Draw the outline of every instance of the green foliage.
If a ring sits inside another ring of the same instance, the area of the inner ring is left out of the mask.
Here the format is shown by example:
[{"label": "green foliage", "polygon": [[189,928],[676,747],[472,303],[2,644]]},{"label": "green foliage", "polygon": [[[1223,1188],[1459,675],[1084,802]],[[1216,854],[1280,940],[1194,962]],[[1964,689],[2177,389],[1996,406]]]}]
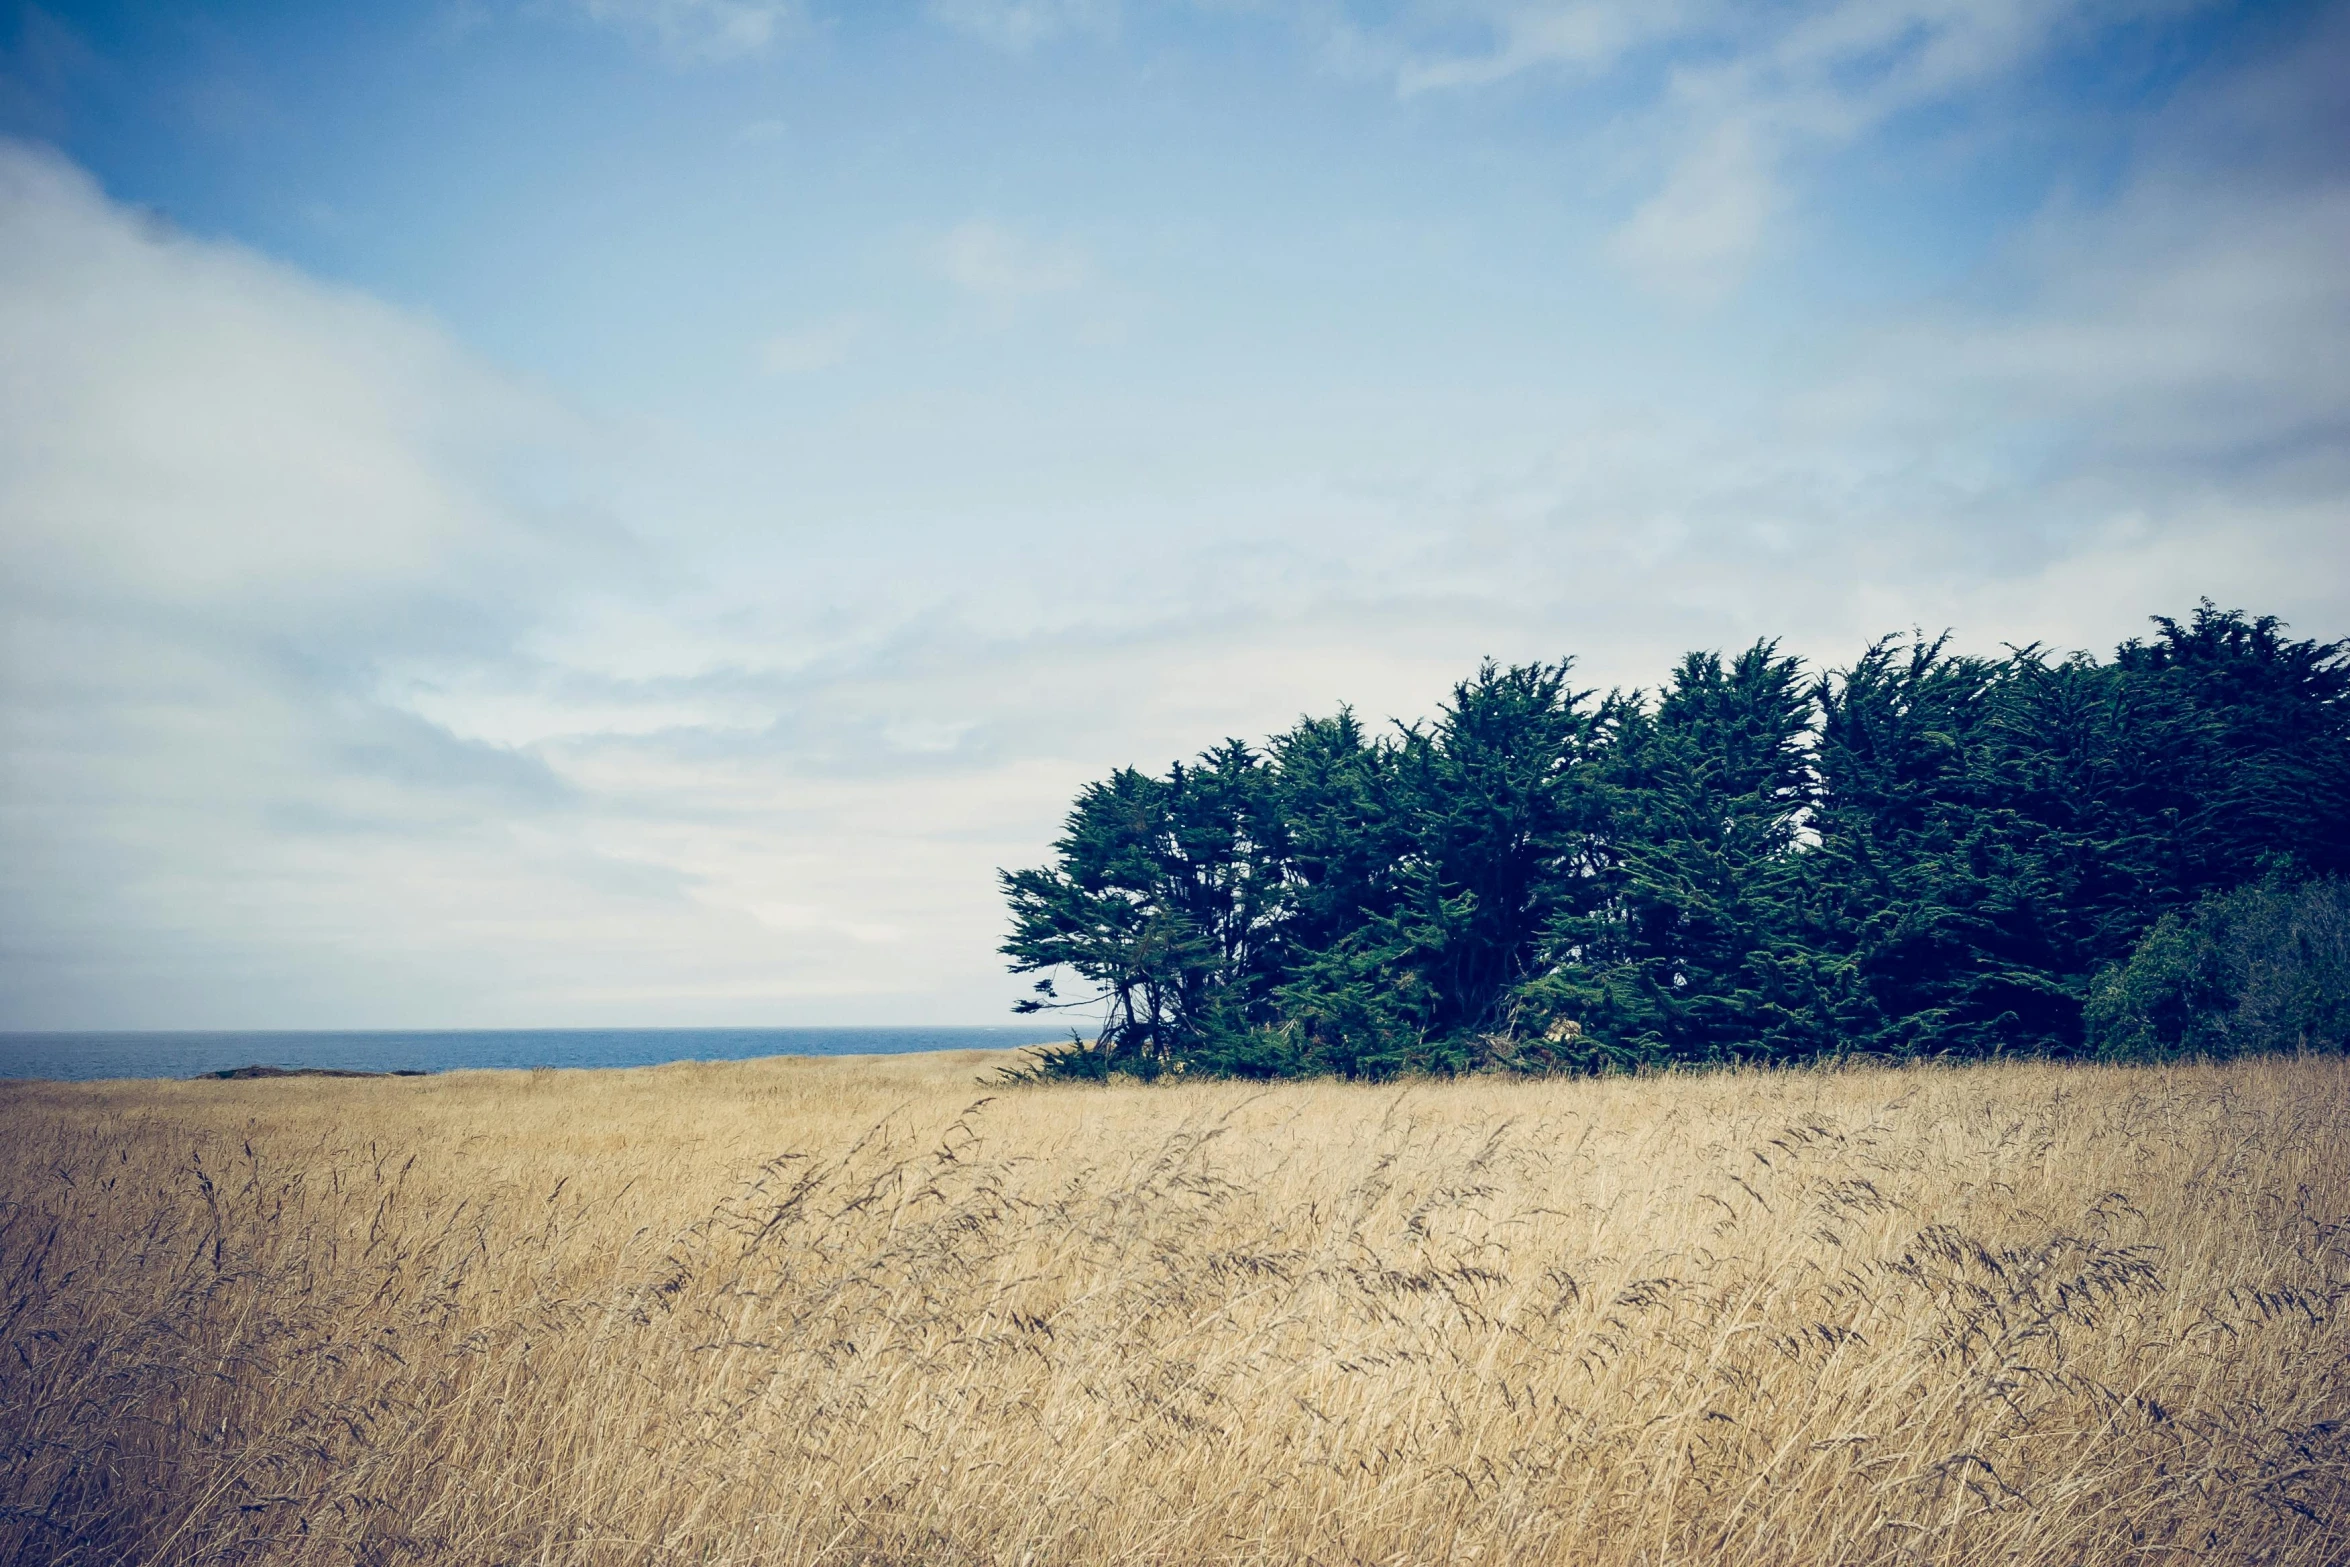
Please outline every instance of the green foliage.
[{"label": "green foliage", "polygon": [[2164,915],[2125,962],[2103,971],[2092,986],[2086,1009],[2088,1032],[2098,1057],[2113,1060],[2156,1060],[2350,1048],[2350,882],[2334,877],[2298,884],[2279,871],[2252,885],[2206,897],[2185,914]]},{"label": "green foliage", "polygon": [[1780,913],[1791,894],[1799,825],[1815,794],[1807,753],[1809,709],[1798,664],[1764,642],[1726,666],[1715,654],[1689,654],[1653,710],[1635,698],[1609,698],[1604,746],[1595,748],[1585,770],[1591,802],[1583,895],[1549,927],[1549,969],[1521,992],[1528,1014],[1549,1030],[1571,1020],[1579,1037],[1608,1042],[1624,1064],[1686,1064],[1734,1060],[1767,1046],[1756,1025],[1786,1025],[1789,953]]},{"label": "green foliage", "polygon": [[1767,641],[1734,656],[1689,654],[1657,694],[1574,691],[1568,664],[1479,668],[1430,723],[1371,735],[1350,711],[1307,719],[1257,750],[1234,740],[1158,778],[1127,769],[1080,793],[1049,867],[1005,874],[1014,971],[1041,975],[1027,1010],[1070,1006],[1101,1021],[1039,1062],[1046,1075],[1386,1076],[1488,1069],[1587,1071],[1856,1054],[1892,1057],[2102,1052],[2108,987],[2155,984],[2131,957],[2162,919],[2281,865],[2307,877],[2350,873],[2350,643],[2292,642],[2279,624],[2206,605],[2103,661],[2022,647],[1997,660],[1951,654],[1944,639],[1882,639],[1845,668],[1814,678]]},{"label": "green foliage", "polygon": [[1375,1077],[1406,1070],[1457,1071],[1483,1063],[1487,1037],[1506,1029],[1517,992],[1536,967],[1547,925],[1580,889],[1574,874],[1582,809],[1574,787],[1576,767],[1595,728],[1581,694],[1568,689],[1566,664],[1499,670],[1490,663],[1457,688],[1432,730],[1405,729],[1377,764],[1382,786],[1375,810],[1384,862],[1362,883],[1342,933],[1319,952],[1301,949],[1294,976],[1279,991],[1279,1006],[1302,1030],[1305,1059],[1318,1069]]}]

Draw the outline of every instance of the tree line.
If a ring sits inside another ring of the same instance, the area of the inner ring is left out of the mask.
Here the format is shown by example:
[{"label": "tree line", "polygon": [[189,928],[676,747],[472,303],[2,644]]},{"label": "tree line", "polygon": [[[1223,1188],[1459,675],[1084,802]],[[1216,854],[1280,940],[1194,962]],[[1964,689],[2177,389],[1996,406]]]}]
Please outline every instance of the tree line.
[{"label": "tree line", "polygon": [[1489,1069],[1592,1071],[1859,1055],[1897,1058],[2145,1051],[2144,1008],[2106,1027],[2133,953],[2168,916],[2174,939],[2201,902],[2257,883],[2285,889],[2350,871],[2350,643],[2294,640],[2280,621],[2205,604],[2100,658],[2025,646],[1995,659],[1954,652],[1947,637],[1885,637],[1842,668],[1814,675],[1768,640],[1733,655],[1689,653],[1656,692],[1577,690],[1569,662],[1478,668],[1431,720],[1375,732],[1345,708],[1253,745],[1232,739],[1159,775],[1124,768],[1080,791],[1046,867],[1002,873],[1013,929],[1002,949],[1016,973],[1039,975],[1021,1011],[1080,1008],[1100,1026],[1039,1057],[1045,1075],[1385,1076]]}]

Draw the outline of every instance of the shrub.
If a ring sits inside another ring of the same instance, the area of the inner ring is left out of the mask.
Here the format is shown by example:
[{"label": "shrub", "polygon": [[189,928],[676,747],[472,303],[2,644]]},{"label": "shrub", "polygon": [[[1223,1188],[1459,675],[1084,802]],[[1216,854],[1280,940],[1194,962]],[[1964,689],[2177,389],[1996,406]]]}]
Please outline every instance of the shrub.
[{"label": "shrub", "polygon": [[2105,970],[2093,984],[2085,1009],[2090,1041],[2099,1057],[2114,1060],[2151,1060],[2304,1051],[2340,1051],[2350,1045],[2350,883],[2335,877],[2296,884],[2278,872],[2259,882],[2203,899],[2184,915],[2167,915],[2149,932],[2126,962]]}]

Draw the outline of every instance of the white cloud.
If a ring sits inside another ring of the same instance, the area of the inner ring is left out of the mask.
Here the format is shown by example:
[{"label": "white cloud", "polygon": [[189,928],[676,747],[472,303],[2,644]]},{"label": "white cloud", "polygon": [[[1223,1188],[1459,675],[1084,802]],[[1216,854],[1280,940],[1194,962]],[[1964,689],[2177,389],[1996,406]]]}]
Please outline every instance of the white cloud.
[{"label": "white cloud", "polygon": [[1092,280],[1092,266],[1083,252],[1072,245],[1031,238],[991,220],[973,219],[956,226],[937,241],[932,250],[932,262],[939,276],[1000,313],[1037,298],[1084,289]]},{"label": "white cloud", "polygon": [[1473,3],[1434,8],[1433,13],[1452,32],[1466,26],[1486,33],[1487,47],[1481,51],[1416,48],[1401,38],[1385,54],[1399,92],[1406,94],[1485,86],[1534,70],[1556,69],[1583,76],[1604,73],[1641,48],[1719,24],[1720,8],[1697,0],[1574,0],[1567,4]]},{"label": "white cloud", "polygon": [[2254,477],[2340,470],[2350,430],[2350,181],[2336,160],[2308,155],[2350,133],[2341,64],[2350,54],[2350,18],[2288,55],[2190,95],[2141,130],[2138,173],[2102,204],[2057,201],[2009,245],[1967,296],[1886,327],[1859,361],[1815,390],[1821,418],[1920,439],[1955,428],[2005,431],[2004,447],[2041,456],[2051,451],[2167,487],[2186,476],[2224,475],[2232,486]]},{"label": "white cloud", "polygon": [[1011,53],[1026,53],[1045,43],[1073,34],[1104,34],[1114,30],[1118,21],[1117,0],[930,0],[929,13],[944,25]]},{"label": "white cloud", "polygon": [[1811,153],[1846,146],[1898,114],[2000,81],[2038,63],[2090,18],[2109,23],[2131,10],[2176,10],[2173,0],[2153,0],[2136,7],[2099,0],[1837,0],[1790,12],[1775,30],[1749,12],[1705,16],[1678,42],[1693,58],[1675,69],[1651,134],[1676,152],[1662,188],[1639,207],[1616,235],[1610,251],[1631,276],[1693,301],[1710,302],[1733,288],[1767,237],[1770,214],[1787,206],[1788,166]]},{"label": "white cloud", "polygon": [[[2350,188],[2338,167],[2336,46],[2209,90],[2146,132],[2109,200],[2056,203],[1960,293],[1807,345],[1806,369],[1775,371],[1750,400],[1639,399],[1606,378],[1481,394],[1465,376],[1325,409],[1250,385],[1258,360],[1234,356],[1230,411],[1155,385],[1031,409],[1009,375],[999,404],[921,389],[870,407],[817,407],[817,434],[707,435],[685,455],[544,405],[418,319],[240,251],[159,230],[44,155],[0,154],[0,737],[0,1025],[983,1021],[1014,992],[997,971],[995,868],[1037,860],[1077,784],[1353,700],[1368,717],[1423,714],[1476,659],[1580,655],[1593,683],[1653,681],[1677,651],[1777,634],[1830,661],[1889,629],[1954,626],[1970,648],[2037,639],[2100,648],[2206,593],[2329,636],[2350,631],[2350,560],[2338,543],[2350,462]],[[928,251],[934,273],[991,311],[1103,291],[1082,251],[991,223],[967,223]],[[1714,249],[1729,272],[1759,216],[1736,205],[1770,148],[1722,136],[1689,154],[1716,173],[1653,208],[1651,268]],[[786,372],[849,350],[848,318],[807,323],[751,352]]]},{"label": "white cloud", "polygon": [[2148,17],[2170,17],[2208,0],[1821,0],[1786,8],[1725,5],[1706,0],[1453,0],[1404,10],[1400,19],[1356,21],[1350,9],[1309,8],[1341,68],[1389,77],[1401,95],[1472,89],[1523,78],[1563,77],[1581,86],[1650,53],[1664,72],[1661,96],[1623,111],[1633,144],[1660,151],[1661,168],[1643,173],[1652,186],[1613,238],[1609,252],[1633,279],[1687,303],[1714,303],[1734,287],[1768,238],[1774,216],[1790,208],[1791,169],[1807,156],[1846,146],[1903,112],[1952,100],[2027,72],[2079,37]]},{"label": "white cloud", "polygon": [[457,476],[511,442],[547,435],[552,415],[527,397],[473,375],[439,334],[362,297],[319,287],[247,254],[191,242],[107,206],[76,170],[13,147],[0,160],[0,193],[11,243],[0,250],[0,331],[9,343],[11,406],[0,444],[16,589],[69,597],[93,579],[159,607],[270,599],[298,612],[334,592],[375,592],[386,580],[414,581],[453,553],[488,560],[528,550],[530,536]]},{"label": "white cloud", "polygon": [[1840,392],[1846,406],[1865,399],[1916,428],[1963,408],[1971,417],[2062,433],[2092,446],[2106,460],[2148,470],[2195,468],[2321,448],[2342,438],[2350,400],[2350,181],[2326,189],[2285,194],[2247,190],[2140,189],[2092,217],[2051,220],[2013,265],[2043,280],[2029,307],[1995,313],[1938,311],[1886,332],[1879,358]]},{"label": "white cloud", "polygon": [[807,374],[831,368],[845,362],[867,329],[862,316],[840,315],[772,335],[759,346],[759,365],[770,374]]},{"label": "white cloud", "polygon": [[664,54],[683,63],[723,63],[764,53],[801,23],[803,10],[796,0],[572,0],[586,19],[655,44]]},{"label": "white cloud", "polygon": [[1736,286],[1763,236],[1779,194],[1767,157],[1752,126],[1732,121],[1714,125],[1701,146],[1681,162],[1662,189],[1647,199],[1609,240],[1609,254],[1628,273],[1656,291],[1699,306],[1718,302]]},{"label": "white cloud", "polygon": [[[379,1023],[985,1017],[990,942],[942,933],[921,847],[931,831],[963,832],[962,858],[997,859],[999,797],[971,788],[959,809],[850,781],[796,780],[798,758],[755,740],[778,720],[775,686],[724,676],[669,690],[592,675],[535,650],[566,623],[607,663],[632,657],[597,607],[612,602],[661,618],[675,571],[587,508],[611,435],[541,404],[415,319],[228,246],[188,239],[105,200],[81,174],[44,153],[0,143],[0,508],[0,932],[0,1026],[246,1026]],[[508,704],[502,734],[484,732],[472,691]],[[987,917],[991,864],[957,865]],[[961,954],[940,966],[907,963],[914,941]],[[809,910],[789,932],[774,923],[781,907]],[[916,743],[945,743],[910,714]]]}]

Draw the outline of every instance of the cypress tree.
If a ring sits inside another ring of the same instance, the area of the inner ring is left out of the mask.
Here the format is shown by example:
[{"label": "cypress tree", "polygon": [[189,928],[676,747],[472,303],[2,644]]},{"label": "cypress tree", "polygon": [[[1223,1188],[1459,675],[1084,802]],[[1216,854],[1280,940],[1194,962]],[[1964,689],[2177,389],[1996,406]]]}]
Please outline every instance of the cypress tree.
[{"label": "cypress tree", "polygon": [[1816,680],[1766,640],[1735,656],[1689,654],[1656,697],[1572,690],[1568,663],[1479,667],[1430,722],[1373,737],[1350,711],[1303,720],[1258,751],[1234,739],[1158,777],[1127,768],[1080,792],[1047,867],[1002,875],[1014,925],[1003,949],[1016,971],[1041,976],[1023,1009],[1084,1008],[1098,1027],[1042,1061],[1049,1074],[1197,1072],[1249,1076],[1611,1067],[1874,1055],[2073,1054],[2093,1047],[2084,1011],[2161,918],[2263,877],[2350,873],[2350,643],[2293,641],[2275,621],[2206,604],[2104,660],[2022,647],[1997,660],[1952,653],[1947,638],[1885,638]]}]

